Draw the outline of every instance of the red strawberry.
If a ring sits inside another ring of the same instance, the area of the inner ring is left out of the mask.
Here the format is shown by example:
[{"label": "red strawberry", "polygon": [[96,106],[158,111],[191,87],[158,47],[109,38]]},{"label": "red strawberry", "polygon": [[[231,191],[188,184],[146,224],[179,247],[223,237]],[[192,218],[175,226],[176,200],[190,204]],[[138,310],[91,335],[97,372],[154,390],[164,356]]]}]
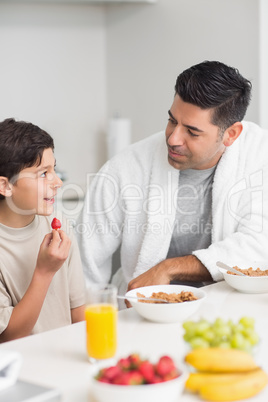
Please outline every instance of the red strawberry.
[{"label": "red strawberry", "polygon": [[55,218],[54,217],[51,223],[52,230],[53,229],[55,229],[56,230],[61,228],[61,223],[59,219]]},{"label": "red strawberry", "polygon": [[142,375],[147,383],[152,383],[155,377],[154,365],[147,360],[144,361],[140,363],[138,370]]},{"label": "red strawberry", "polygon": [[155,384],[163,382],[163,380],[160,376],[156,375],[155,376],[152,381],[151,384]]},{"label": "red strawberry", "polygon": [[121,358],[118,362],[117,365],[122,369],[125,371],[129,370],[131,366],[131,362],[129,357],[125,358]]},{"label": "red strawberry", "polygon": [[163,375],[163,380],[166,381],[174,379],[178,377],[179,377],[179,371],[178,373],[177,369],[175,369],[173,370],[169,373],[164,376]]},{"label": "red strawberry", "polygon": [[135,370],[134,370],[130,372],[129,371],[128,385],[139,385],[144,383],[144,380],[142,375],[139,371]]},{"label": "red strawberry", "polygon": [[142,376],[139,372],[135,370],[136,371],[130,371],[126,372],[126,371],[123,372],[115,378],[112,382],[113,384],[122,385],[139,385],[144,383],[143,377]]},{"label": "red strawberry", "polygon": [[105,378],[112,382],[114,378],[120,374],[121,372],[120,368],[117,366],[112,366],[105,369],[103,369],[101,378]]},{"label": "red strawberry", "polygon": [[128,357],[131,363],[131,368],[138,368],[140,364],[142,361],[139,355],[139,354],[134,353],[136,354],[132,354],[128,356],[130,357]]},{"label": "red strawberry", "polygon": [[122,385],[128,385],[129,383],[130,372],[123,371],[122,373],[121,371],[121,374],[114,378],[112,382],[113,384]]},{"label": "red strawberry", "polygon": [[173,360],[168,356],[162,356],[156,365],[156,372],[162,377],[163,377],[171,372],[175,369],[176,369]]},{"label": "red strawberry", "polygon": [[104,377],[99,377],[101,378],[97,378],[97,379],[99,382],[108,383],[110,384],[112,382],[110,380]]}]

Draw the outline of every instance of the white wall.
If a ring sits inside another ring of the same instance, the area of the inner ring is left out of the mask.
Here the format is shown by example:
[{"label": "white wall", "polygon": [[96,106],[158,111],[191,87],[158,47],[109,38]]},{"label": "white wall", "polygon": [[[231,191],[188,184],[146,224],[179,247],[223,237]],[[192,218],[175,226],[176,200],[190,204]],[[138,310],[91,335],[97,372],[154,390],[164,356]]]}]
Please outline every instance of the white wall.
[{"label": "white wall", "polygon": [[260,101],[260,123],[264,128],[268,129],[268,68],[268,23],[267,25],[268,17],[268,4],[267,0],[260,0],[260,46],[259,44],[260,50],[260,71],[259,69],[260,77],[260,97],[259,95]]},{"label": "white wall", "polygon": [[168,110],[172,102],[175,79],[182,70],[205,59],[217,59],[239,68],[241,73],[253,81],[253,97],[247,118],[259,122],[259,2],[254,0],[159,0],[156,4],[126,4],[103,6],[60,4],[16,4],[0,3],[0,120],[12,116],[35,123],[48,130],[55,139],[57,163],[58,167],[67,172],[70,181],[84,186],[87,172],[96,172],[106,159],[105,131],[108,119],[116,112],[132,120],[133,142],[165,127]]},{"label": "white wall", "polygon": [[106,44],[105,11],[101,6],[21,4],[0,4],[0,120],[9,117],[30,121],[47,130],[55,140],[55,152],[58,168],[66,171],[70,182],[86,183],[86,172],[95,172],[105,160],[105,148],[106,106]]},{"label": "white wall", "polygon": [[253,99],[247,115],[248,119],[258,122],[259,118],[258,110],[259,94],[259,30],[258,0],[158,0],[157,4],[140,6],[134,5],[110,7],[107,12],[107,21],[108,107],[108,113],[111,117],[117,110],[125,117],[129,117],[133,124],[133,139],[138,140],[164,128],[167,120],[167,111],[171,105],[174,93],[174,85],[177,76],[182,70],[206,59],[219,60],[238,68],[242,74],[253,82]]}]

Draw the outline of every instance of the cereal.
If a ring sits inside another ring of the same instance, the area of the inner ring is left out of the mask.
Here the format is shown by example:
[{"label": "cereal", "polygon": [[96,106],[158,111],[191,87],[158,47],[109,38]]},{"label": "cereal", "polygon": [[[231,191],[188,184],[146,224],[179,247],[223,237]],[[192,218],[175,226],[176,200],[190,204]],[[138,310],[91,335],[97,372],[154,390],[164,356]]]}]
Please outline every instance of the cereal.
[{"label": "cereal", "polygon": [[[150,297],[150,298],[157,299],[162,299],[167,301],[170,303],[179,303],[189,301],[197,300],[197,297],[190,291],[181,291],[183,292],[177,294],[173,293],[169,294],[164,292],[154,292]],[[164,303],[160,301],[139,300],[139,302],[148,303]],[[142,294],[137,292],[137,297],[144,297],[146,296]]]},{"label": "cereal", "polygon": [[[259,268],[255,269],[255,270],[251,267],[247,269],[242,269],[236,266],[234,268],[242,273],[243,273],[248,276],[254,277],[267,276],[268,274],[268,270],[262,270]],[[227,271],[227,273],[233,275],[238,275],[230,271]]]}]

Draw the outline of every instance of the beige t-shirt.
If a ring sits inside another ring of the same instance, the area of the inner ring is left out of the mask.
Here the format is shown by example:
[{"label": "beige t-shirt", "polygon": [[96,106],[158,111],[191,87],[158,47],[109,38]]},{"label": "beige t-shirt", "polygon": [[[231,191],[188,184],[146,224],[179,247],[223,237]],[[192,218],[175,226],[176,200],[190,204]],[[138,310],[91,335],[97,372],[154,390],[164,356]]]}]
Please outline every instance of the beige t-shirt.
[{"label": "beige t-shirt", "polygon": [[[31,281],[36,264],[38,252],[45,235],[51,231],[51,217],[35,216],[34,221],[26,227],[17,229],[8,227],[0,224],[0,334],[4,331],[8,324],[13,308],[21,300]],[[54,276],[49,288],[38,319],[33,329],[32,333],[37,333],[66,325],[71,324],[71,314],[70,309],[78,307],[84,304],[84,280],[78,246],[70,228],[67,229],[65,220],[62,221],[62,228],[70,238],[72,243],[68,258],[60,269]]]}]

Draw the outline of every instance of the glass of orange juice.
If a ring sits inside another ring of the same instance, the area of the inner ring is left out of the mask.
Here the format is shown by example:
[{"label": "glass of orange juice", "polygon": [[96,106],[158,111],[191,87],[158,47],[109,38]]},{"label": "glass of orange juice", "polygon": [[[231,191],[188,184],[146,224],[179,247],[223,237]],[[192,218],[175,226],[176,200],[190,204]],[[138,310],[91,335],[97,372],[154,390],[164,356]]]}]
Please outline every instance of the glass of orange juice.
[{"label": "glass of orange juice", "polygon": [[117,303],[117,289],[114,285],[108,284],[110,285],[92,285],[87,291],[87,298],[85,312],[86,327],[87,349],[88,357],[90,362],[112,358],[115,355],[117,347],[117,312],[118,308]]}]

